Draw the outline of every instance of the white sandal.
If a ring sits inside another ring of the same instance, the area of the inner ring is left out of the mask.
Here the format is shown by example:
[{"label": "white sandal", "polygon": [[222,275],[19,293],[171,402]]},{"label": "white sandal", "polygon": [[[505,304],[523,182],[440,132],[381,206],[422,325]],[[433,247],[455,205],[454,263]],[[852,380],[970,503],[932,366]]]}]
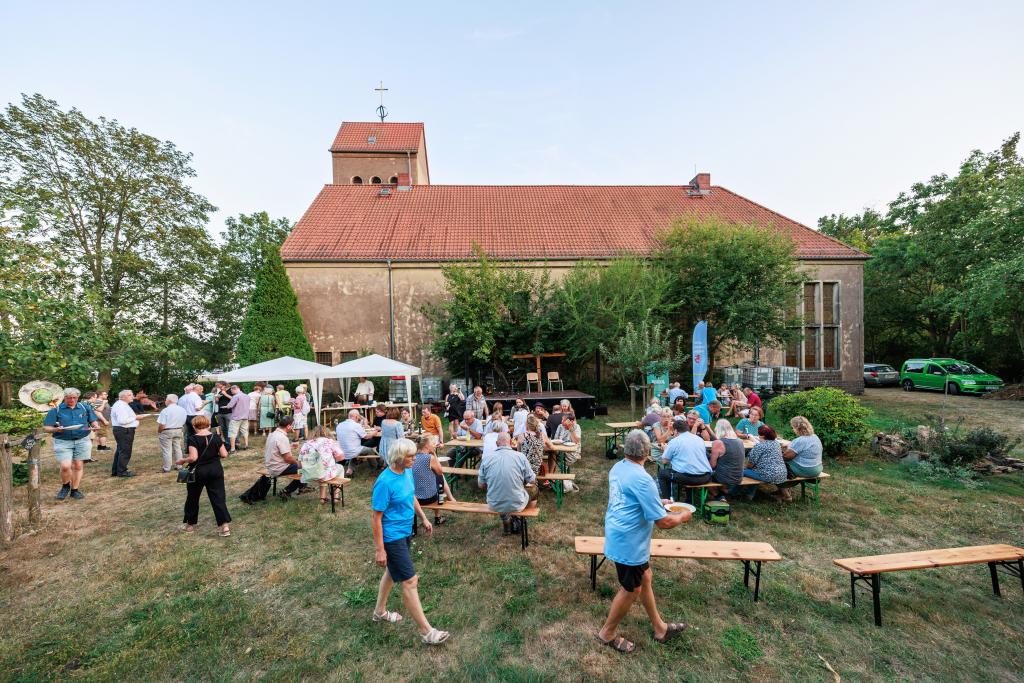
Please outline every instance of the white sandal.
[{"label": "white sandal", "polygon": [[372,618],[373,622],[385,622],[395,624],[403,619],[402,615],[396,612],[386,611],[380,615],[374,612]]},{"label": "white sandal", "polygon": [[450,633],[446,631],[442,631],[432,628],[428,633],[421,636],[421,643],[428,645],[438,645],[442,644],[448,640],[450,636]]}]

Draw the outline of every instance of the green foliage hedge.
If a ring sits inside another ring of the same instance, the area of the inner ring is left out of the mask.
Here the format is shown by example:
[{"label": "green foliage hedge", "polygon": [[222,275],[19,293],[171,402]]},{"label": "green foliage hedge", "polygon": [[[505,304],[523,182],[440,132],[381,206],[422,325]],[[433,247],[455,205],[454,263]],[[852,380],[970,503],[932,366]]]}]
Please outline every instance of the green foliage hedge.
[{"label": "green foliage hedge", "polygon": [[12,438],[26,435],[42,425],[45,413],[28,408],[8,408],[0,410],[0,433],[8,433]]},{"label": "green foliage hedge", "polygon": [[867,421],[870,411],[861,405],[858,399],[839,389],[827,387],[820,387],[812,390],[785,395],[771,400],[768,407],[772,414],[772,420],[788,434],[793,435],[789,425],[790,419],[798,415],[806,417],[812,424],[823,445],[825,455],[833,457],[849,453],[867,441],[869,433]]}]

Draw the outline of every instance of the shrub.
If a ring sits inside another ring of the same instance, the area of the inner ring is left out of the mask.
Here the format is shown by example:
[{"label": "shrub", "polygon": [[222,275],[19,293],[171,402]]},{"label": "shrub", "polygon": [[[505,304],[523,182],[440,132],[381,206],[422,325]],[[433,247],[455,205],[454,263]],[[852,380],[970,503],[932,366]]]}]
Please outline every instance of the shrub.
[{"label": "shrub", "polygon": [[926,416],[927,429],[914,428],[902,430],[901,434],[911,445],[913,449],[926,453],[930,458],[949,468],[962,468],[987,457],[998,461],[1007,455],[1018,442],[1009,437],[986,427],[964,430],[962,416],[950,427],[942,416]]},{"label": "shrub", "polygon": [[773,420],[777,421],[787,434],[792,435],[789,425],[790,419],[798,415],[806,417],[812,424],[823,445],[824,454],[831,457],[847,454],[867,440],[869,432],[867,421],[870,412],[854,397],[839,389],[827,387],[820,387],[812,390],[790,394],[771,400],[769,407],[773,414]]},{"label": "shrub", "polygon": [[42,426],[45,413],[28,408],[13,408],[0,409],[0,433],[7,433],[12,437],[23,436]]}]

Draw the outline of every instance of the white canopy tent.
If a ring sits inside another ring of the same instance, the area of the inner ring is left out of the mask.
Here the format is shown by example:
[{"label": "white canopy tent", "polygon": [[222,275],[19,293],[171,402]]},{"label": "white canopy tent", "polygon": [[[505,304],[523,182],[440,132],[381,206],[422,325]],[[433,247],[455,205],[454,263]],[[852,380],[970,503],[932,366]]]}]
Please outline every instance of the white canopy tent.
[{"label": "white canopy tent", "polygon": [[224,381],[229,383],[285,380],[309,380],[310,395],[316,397],[315,409],[319,412],[322,387],[321,373],[332,369],[317,363],[288,356],[283,356],[278,358],[229,371],[208,376],[218,381]]},{"label": "white canopy tent", "polygon": [[377,354],[372,354],[367,356],[359,358],[328,368],[322,368],[319,375],[320,381],[316,395],[318,407],[322,398],[323,379],[336,378],[343,380],[343,397],[347,401],[349,396],[350,380],[354,378],[380,376],[405,376],[406,392],[409,402],[412,402],[411,382],[413,376],[421,377],[421,369]]}]

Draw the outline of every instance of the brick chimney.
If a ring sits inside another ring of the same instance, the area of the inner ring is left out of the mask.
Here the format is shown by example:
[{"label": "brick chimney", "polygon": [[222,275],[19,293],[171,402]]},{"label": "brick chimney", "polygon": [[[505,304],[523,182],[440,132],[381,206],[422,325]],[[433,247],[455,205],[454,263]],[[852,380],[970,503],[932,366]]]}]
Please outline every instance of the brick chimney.
[{"label": "brick chimney", "polygon": [[709,190],[711,187],[711,180],[710,173],[706,172],[702,172],[697,174],[690,182],[690,184],[694,189],[701,190]]},{"label": "brick chimney", "polygon": [[410,177],[409,173],[401,172],[397,174],[398,181],[397,185],[399,190],[410,190],[412,186]]}]

